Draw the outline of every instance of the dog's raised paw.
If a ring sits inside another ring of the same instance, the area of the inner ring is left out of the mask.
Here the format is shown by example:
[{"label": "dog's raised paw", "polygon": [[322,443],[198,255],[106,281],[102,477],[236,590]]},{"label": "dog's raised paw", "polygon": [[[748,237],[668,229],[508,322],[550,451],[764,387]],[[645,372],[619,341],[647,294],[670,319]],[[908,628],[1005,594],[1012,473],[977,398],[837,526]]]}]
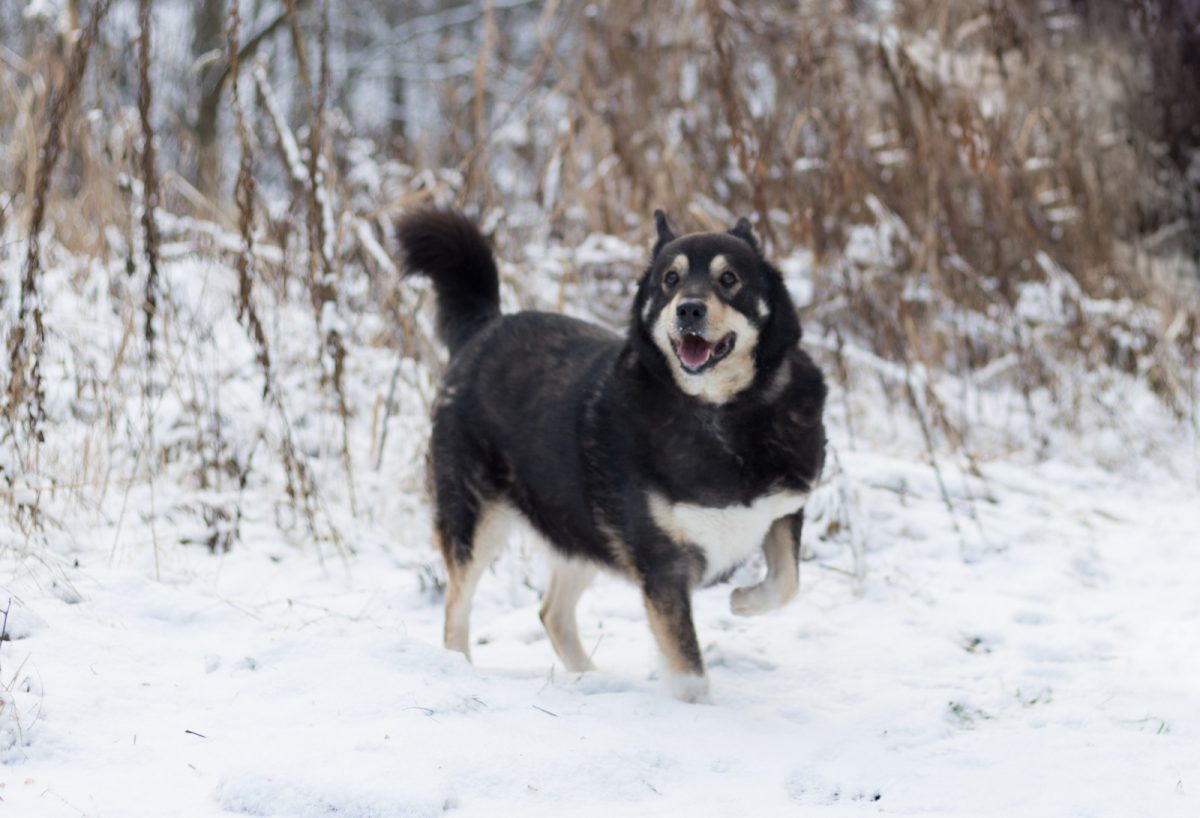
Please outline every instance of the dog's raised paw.
[{"label": "dog's raised paw", "polygon": [[731,593],[730,600],[730,609],[733,614],[740,616],[752,616],[761,614],[778,607],[773,601],[770,591],[763,583],[752,586],[735,588]]}]

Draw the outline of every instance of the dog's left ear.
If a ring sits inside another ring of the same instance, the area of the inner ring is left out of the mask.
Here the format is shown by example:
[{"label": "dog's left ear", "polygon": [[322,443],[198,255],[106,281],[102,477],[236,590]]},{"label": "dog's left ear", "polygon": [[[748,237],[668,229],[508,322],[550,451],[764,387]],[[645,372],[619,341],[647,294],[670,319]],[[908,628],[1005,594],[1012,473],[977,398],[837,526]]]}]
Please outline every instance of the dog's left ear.
[{"label": "dog's left ear", "polygon": [[757,236],[750,221],[746,218],[742,216],[728,233],[746,242],[756,253],[760,251],[761,247]]},{"label": "dog's left ear", "polygon": [[664,211],[660,209],[655,209],[654,216],[657,233],[657,238],[652,250],[651,259],[653,260],[659,253],[664,246],[677,237],[671,228],[667,216]]}]

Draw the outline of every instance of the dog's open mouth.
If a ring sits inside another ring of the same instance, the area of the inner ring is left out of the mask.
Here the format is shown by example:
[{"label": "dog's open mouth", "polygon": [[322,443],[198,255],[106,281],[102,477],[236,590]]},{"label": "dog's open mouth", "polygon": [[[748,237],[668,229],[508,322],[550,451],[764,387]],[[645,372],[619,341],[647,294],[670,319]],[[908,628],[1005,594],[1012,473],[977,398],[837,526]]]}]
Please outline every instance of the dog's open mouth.
[{"label": "dog's open mouth", "polygon": [[696,374],[713,365],[728,355],[732,351],[737,336],[731,332],[715,342],[710,342],[701,335],[693,333],[684,333],[680,339],[673,342],[675,352],[684,370],[691,374]]}]

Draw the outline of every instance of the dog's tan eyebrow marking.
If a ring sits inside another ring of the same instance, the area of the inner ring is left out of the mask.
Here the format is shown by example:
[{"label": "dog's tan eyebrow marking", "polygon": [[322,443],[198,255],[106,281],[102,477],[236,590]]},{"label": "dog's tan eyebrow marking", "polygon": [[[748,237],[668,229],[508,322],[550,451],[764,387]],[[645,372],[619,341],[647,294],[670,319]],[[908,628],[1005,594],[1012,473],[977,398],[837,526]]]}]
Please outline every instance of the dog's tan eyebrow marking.
[{"label": "dog's tan eyebrow marking", "polygon": [[[709,265],[710,279],[714,284],[719,283],[723,290],[731,295],[741,290],[742,283],[740,278],[724,254],[718,254],[712,258]],[[733,275],[733,283],[725,284],[722,280],[727,273]]]},{"label": "dog's tan eyebrow marking", "polygon": [[681,275],[687,271],[689,264],[687,254],[680,253],[674,258],[668,269],[673,270]]}]

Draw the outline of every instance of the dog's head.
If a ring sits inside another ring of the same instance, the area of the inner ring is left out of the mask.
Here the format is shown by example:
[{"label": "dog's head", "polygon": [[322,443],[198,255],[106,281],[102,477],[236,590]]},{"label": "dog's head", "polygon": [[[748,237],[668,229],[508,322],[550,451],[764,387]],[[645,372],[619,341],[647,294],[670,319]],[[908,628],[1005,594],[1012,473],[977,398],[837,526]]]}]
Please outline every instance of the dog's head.
[{"label": "dog's head", "polygon": [[640,282],[634,305],[633,336],[639,356],[655,371],[666,370],[680,391],[709,403],[722,404],[766,382],[800,339],[800,328],[792,302],[778,270],[766,261],[748,219],[742,219],[727,233],[696,233],[676,237],[662,211],[655,211],[658,236],[652,252],[651,261]]}]

